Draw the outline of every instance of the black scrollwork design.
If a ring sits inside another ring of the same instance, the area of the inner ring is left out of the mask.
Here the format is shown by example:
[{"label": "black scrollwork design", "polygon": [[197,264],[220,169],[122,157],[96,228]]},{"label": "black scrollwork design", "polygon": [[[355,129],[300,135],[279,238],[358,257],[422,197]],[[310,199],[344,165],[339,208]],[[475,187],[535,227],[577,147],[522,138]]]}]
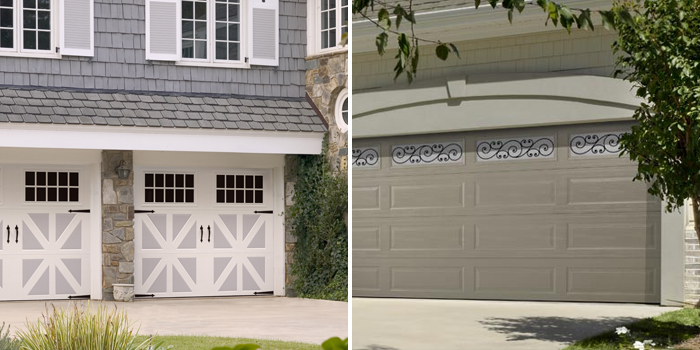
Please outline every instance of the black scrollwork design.
[{"label": "black scrollwork design", "polygon": [[540,138],[538,139],[528,138],[523,139],[484,141],[477,144],[477,155],[480,160],[494,160],[517,159],[526,157],[529,158],[536,158],[547,157],[553,154],[554,150],[554,143],[552,138]]},{"label": "black scrollwork design", "polygon": [[413,164],[439,162],[443,163],[448,162],[454,162],[459,161],[462,157],[462,145],[455,143],[450,143],[448,144],[436,144],[416,145],[398,146],[393,149],[392,154],[392,159],[395,164]]},{"label": "black scrollwork design", "polygon": [[379,158],[377,150],[372,148],[367,148],[363,149],[352,149],[352,165],[358,167],[369,167],[377,164]]},{"label": "black scrollwork design", "polygon": [[611,154],[616,154],[620,152],[619,142],[621,134],[617,133],[615,134],[611,133],[609,134],[597,134],[577,135],[571,138],[570,147],[571,152],[576,155],[583,155],[590,154],[594,155]]}]

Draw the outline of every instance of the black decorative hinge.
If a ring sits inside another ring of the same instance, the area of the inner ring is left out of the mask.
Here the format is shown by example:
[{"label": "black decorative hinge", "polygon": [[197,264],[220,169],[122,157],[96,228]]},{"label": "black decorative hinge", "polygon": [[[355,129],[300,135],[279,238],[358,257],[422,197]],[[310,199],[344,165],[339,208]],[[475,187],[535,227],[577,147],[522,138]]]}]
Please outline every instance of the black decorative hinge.
[{"label": "black decorative hinge", "polygon": [[138,298],[149,297],[153,297],[156,295],[152,294],[135,294],[135,296],[133,297]]},{"label": "black decorative hinge", "polygon": [[68,211],[70,212],[68,213],[89,213],[92,211],[89,209],[73,210],[72,209]]},{"label": "black decorative hinge", "polygon": [[273,295],[273,291],[263,291],[261,292],[254,292],[254,295]]},{"label": "black decorative hinge", "polygon": [[135,215],[136,214],[141,213],[155,213],[155,211],[153,210],[134,210]]},{"label": "black decorative hinge", "polygon": [[67,298],[69,299],[89,299],[90,297],[90,295],[72,295]]},{"label": "black decorative hinge", "polygon": [[271,210],[266,210],[262,211],[254,211],[255,214],[273,214],[273,211]]}]

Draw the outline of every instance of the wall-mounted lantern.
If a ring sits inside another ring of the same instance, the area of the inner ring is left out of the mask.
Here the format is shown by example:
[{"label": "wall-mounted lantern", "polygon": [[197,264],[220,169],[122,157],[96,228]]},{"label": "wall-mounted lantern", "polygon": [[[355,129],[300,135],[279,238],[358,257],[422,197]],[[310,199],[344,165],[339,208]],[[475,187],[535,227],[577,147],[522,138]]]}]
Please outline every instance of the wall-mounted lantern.
[{"label": "wall-mounted lantern", "polygon": [[122,160],[119,166],[115,168],[115,170],[120,180],[121,179],[126,179],[128,178],[131,170],[125,167],[125,162],[126,161]]}]

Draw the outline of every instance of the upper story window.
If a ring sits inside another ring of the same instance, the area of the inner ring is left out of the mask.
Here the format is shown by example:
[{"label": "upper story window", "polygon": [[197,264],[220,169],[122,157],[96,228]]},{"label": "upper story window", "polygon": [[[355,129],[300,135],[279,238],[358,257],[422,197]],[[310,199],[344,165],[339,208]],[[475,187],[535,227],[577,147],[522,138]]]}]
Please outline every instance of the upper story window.
[{"label": "upper story window", "polygon": [[349,0],[309,0],[307,7],[311,7],[307,14],[308,18],[307,29],[308,55],[330,51],[339,50],[345,47],[341,45],[342,35],[348,33],[349,7]]},{"label": "upper story window", "polygon": [[182,0],[181,5],[181,56],[183,62],[197,62],[235,64],[245,64],[242,59],[244,56],[242,40],[244,36],[242,32],[243,25],[242,16],[243,10],[241,0]]},{"label": "upper story window", "polygon": [[15,53],[27,55],[46,55],[55,56],[55,33],[57,33],[55,0],[0,0],[0,53]]}]

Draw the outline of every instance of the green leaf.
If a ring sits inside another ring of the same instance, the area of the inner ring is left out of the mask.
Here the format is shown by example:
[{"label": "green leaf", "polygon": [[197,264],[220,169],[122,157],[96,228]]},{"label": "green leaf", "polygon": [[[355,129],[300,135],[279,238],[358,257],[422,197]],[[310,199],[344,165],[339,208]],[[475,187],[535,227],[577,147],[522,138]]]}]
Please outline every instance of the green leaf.
[{"label": "green leaf", "polygon": [[574,21],[573,15],[571,11],[568,7],[562,5],[559,9],[560,19],[561,25],[566,28],[569,33],[571,32],[571,28],[572,24]]},{"label": "green leaf", "polygon": [[516,0],[514,4],[515,8],[517,9],[519,13],[522,13],[526,5],[525,0]]},{"label": "green leaf", "polygon": [[440,59],[444,61],[448,58],[449,52],[450,51],[447,45],[443,43],[444,44],[439,44],[436,48],[436,56]]},{"label": "green leaf", "polygon": [[334,337],[327,340],[323,343],[322,344],[322,348],[325,350],[347,350],[347,342],[345,342],[339,338],[338,337]]},{"label": "green leaf", "polygon": [[548,0],[537,0],[537,5],[541,8],[542,8],[544,12],[547,12],[548,6]]},{"label": "green leaf", "polygon": [[489,3],[492,8],[496,8],[496,7],[498,4],[498,0],[489,0]]},{"label": "green leaf", "polygon": [[411,61],[411,70],[413,73],[417,72],[418,68],[419,58],[419,50],[417,45],[414,52]]},{"label": "green leaf", "polygon": [[390,14],[389,13],[385,8],[381,8],[378,14],[378,23],[380,27],[384,30],[388,30],[391,26]]},{"label": "green leaf", "polygon": [[551,2],[549,2],[548,7],[548,18],[552,20],[553,24],[556,26],[558,23],[559,14],[558,7],[555,3]]},{"label": "green leaf", "polygon": [[449,44],[449,45],[451,49],[451,51],[455,53],[455,55],[459,58],[461,58],[459,52],[457,48],[454,44],[450,43]]},{"label": "green leaf", "polygon": [[481,1],[482,0],[475,0],[475,8],[478,9],[480,5]]},{"label": "green leaf", "polygon": [[616,29],[615,22],[615,17],[613,12],[611,11],[599,11],[600,16],[601,14],[602,20],[602,24],[604,28],[610,30],[614,30]]},{"label": "green leaf", "polygon": [[375,43],[377,47],[378,54],[381,56],[386,52],[386,48],[388,44],[389,35],[385,32],[381,32],[383,33],[378,34],[376,38]]},{"label": "green leaf", "polygon": [[513,15],[513,10],[512,8],[508,10],[507,15],[509,21],[512,25]]},{"label": "green leaf", "polygon": [[397,4],[393,12],[396,17],[396,28],[399,29],[402,19],[406,14],[406,12],[400,4]]}]

